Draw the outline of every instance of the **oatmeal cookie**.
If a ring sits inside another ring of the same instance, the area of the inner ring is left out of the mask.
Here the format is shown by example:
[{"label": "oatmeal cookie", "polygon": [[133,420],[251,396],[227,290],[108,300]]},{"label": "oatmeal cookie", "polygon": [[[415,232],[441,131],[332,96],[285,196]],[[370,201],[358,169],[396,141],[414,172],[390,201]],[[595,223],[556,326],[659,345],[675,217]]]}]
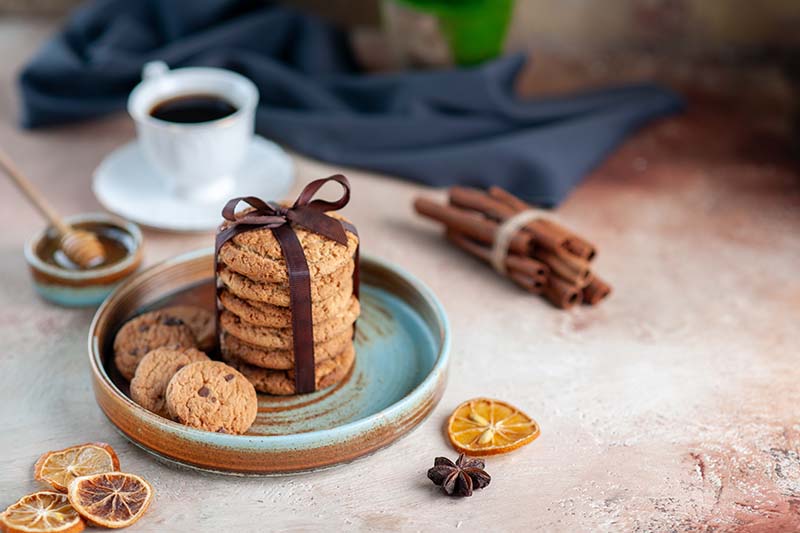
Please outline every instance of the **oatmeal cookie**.
[{"label": "oatmeal cookie", "polygon": [[[294,367],[294,355],[293,350],[268,349],[252,345],[228,333],[223,333],[221,341],[221,351],[231,357],[239,359],[249,364],[263,368],[279,370],[287,370]],[[329,359],[342,351],[348,343],[352,343],[353,328],[349,327],[344,333],[314,347],[315,362],[319,363],[324,360]]]},{"label": "oatmeal cookie", "polygon": [[[238,369],[253,385],[260,392],[273,395],[288,395],[295,394],[294,370],[282,371],[265,369],[251,365],[239,359],[223,354],[223,358],[230,364]],[[316,389],[321,390],[331,386],[341,381],[348,373],[352,367],[355,357],[355,348],[351,343],[341,353],[330,359],[323,361],[315,367]]]},{"label": "oatmeal cookie", "polygon": [[166,406],[171,417],[177,422],[203,430],[222,433],[239,434],[245,433],[255,420],[258,410],[257,394],[253,386],[240,372],[224,363],[216,361],[202,361],[188,364],[176,373],[168,384],[166,394]]},{"label": "oatmeal cookie", "polygon": [[143,407],[165,418],[169,417],[165,403],[165,395],[168,383],[176,372],[188,364],[199,361],[209,360],[205,353],[193,348],[183,349],[156,348],[145,355],[140,361],[130,385],[130,398]]},{"label": "oatmeal cookie", "polygon": [[[288,282],[287,268],[282,249],[271,230],[267,228],[259,228],[236,235],[222,246],[219,252],[219,261],[223,263],[230,269],[252,280],[270,283]],[[303,249],[312,279],[328,275],[336,271],[352,260],[358,244],[358,236],[346,230],[348,239],[347,246],[321,235],[293,223],[292,227]],[[333,218],[347,220],[337,213],[327,213]]]},{"label": "oatmeal cookie", "polygon": [[176,317],[183,321],[194,333],[198,344],[198,348],[203,351],[209,351],[213,350],[216,344],[215,335],[215,319],[212,311],[197,306],[185,305],[175,305],[160,310],[164,313]]},{"label": "oatmeal cookie", "polygon": [[151,350],[162,347],[179,348],[197,348],[196,338],[190,327],[180,319],[176,317],[161,311],[153,311],[138,316],[125,323],[116,334],[114,341],[114,358],[115,364],[123,377],[128,380],[133,378],[137,366],[142,357]]},{"label": "oatmeal cookie", "polygon": [[[223,307],[239,317],[244,321],[254,325],[275,328],[287,328],[292,326],[292,313],[291,308],[276,306],[262,302],[243,300],[224,289],[218,292],[218,296]],[[312,302],[312,321],[314,325],[335,317],[346,310],[352,297],[352,293],[340,293],[320,302]]]},{"label": "oatmeal cookie", "polygon": [[[219,278],[224,286],[233,294],[241,299],[262,302],[282,307],[290,307],[290,298],[288,282],[278,283],[266,283],[254,281],[231,270],[223,265],[219,272]],[[355,265],[355,261],[350,261],[333,273],[311,280],[311,295],[312,303],[327,299],[338,294],[351,294],[353,290],[353,270]]]},{"label": "oatmeal cookie", "polygon": [[[264,348],[290,350],[293,344],[292,328],[271,328],[253,325],[242,320],[236,315],[224,309],[220,315],[220,321],[221,329],[250,344]],[[352,326],[359,314],[360,310],[358,299],[351,297],[350,303],[346,310],[334,317],[314,325],[313,330],[315,344],[325,342],[343,333]]]}]

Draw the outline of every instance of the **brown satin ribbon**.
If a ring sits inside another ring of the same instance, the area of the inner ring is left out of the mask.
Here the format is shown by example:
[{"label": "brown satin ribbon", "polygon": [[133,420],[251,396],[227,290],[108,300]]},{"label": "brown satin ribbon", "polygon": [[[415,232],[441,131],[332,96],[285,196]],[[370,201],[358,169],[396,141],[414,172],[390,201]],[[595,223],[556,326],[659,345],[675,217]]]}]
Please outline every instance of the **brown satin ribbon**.
[{"label": "brown satin ribbon", "polygon": [[[215,276],[218,271],[217,257],[222,246],[238,234],[260,228],[271,229],[282,250],[287,266],[290,294],[290,306],[292,317],[293,347],[295,362],[295,384],[297,393],[313,392],[316,388],[310,277],[308,266],[303,249],[291,225],[295,224],[347,246],[346,229],[357,235],[355,227],[346,222],[327,216],[326,212],[341,209],[350,201],[350,184],[344,175],[335,175],[327,178],[315,180],[308,184],[291,207],[285,207],[250,196],[233,198],[223,208],[222,215],[228,222],[217,234],[215,244]],[[339,183],[345,189],[342,197],[333,202],[312,198],[320,188],[330,181]],[[358,298],[359,280],[359,247],[354,255],[355,265],[353,276],[354,293]],[[254,208],[246,213],[236,215],[236,208],[242,201]]]}]

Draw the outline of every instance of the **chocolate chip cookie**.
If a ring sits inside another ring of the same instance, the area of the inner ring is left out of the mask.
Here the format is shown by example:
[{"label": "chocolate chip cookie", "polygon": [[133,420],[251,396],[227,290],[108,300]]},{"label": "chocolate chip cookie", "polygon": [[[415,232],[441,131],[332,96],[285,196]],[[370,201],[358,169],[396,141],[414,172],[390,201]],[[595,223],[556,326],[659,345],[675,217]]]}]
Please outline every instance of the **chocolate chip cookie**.
[{"label": "chocolate chip cookie", "polygon": [[[218,292],[218,296],[223,307],[236,315],[246,322],[254,325],[275,328],[286,328],[292,326],[292,312],[290,308],[277,306],[263,302],[244,300],[223,289]],[[327,299],[312,303],[312,323],[317,324],[337,316],[346,310],[351,300],[351,293],[342,292]]]},{"label": "chocolate chip cookie", "polygon": [[[238,297],[244,299],[263,302],[282,307],[290,307],[290,296],[288,282],[278,283],[266,283],[254,281],[223,266],[220,270],[218,275],[224,286],[232,293]],[[329,298],[337,294],[351,294],[353,290],[353,279],[354,261],[350,261],[336,271],[328,275],[317,278],[311,279],[311,297],[312,303]]]},{"label": "chocolate chip cookie", "polygon": [[130,385],[130,394],[132,399],[141,406],[161,416],[168,418],[169,416],[165,403],[165,394],[169,382],[176,372],[188,364],[199,361],[209,360],[205,353],[193,348],[183,349],[156,348],[145,355],[140,361]]},{"label": "chocolate chip cookie", "polygon": [[[293,347],[293,337],[292,328],[271,328],[253,325],[242,320],[236,315],[224,309],[220,315],[220,326],[226,331],[250,344],[264,348],[288,350]],[[354,323],[360,312],[359,300],[351,296],[350,302],[346,310],[334,317],[314,325],[313,330],[314,344],[322,343],[342,334]]]},{"label": "chocolate chip cookie", "polygon": [[[282,370],[287,370],[294,367],[294,353],[292,349],[286,350],[268,349],[249,344],[228,333],[223,333],[221,341],[221,351],[229,356],[262,368]],[[317,363],[330,358],[341,352],[348,344],[352,342],[353,328],[349,327],[344,333],[325,342],[314,346],[314,356]]]},{"label": "chocolate chip cookie", "polygon": [[187,305],[179,305],[160,309],[164,313],[173,316],[183,321],[193,332],[197,340],[199,350],[208,351],[213,350],[216,344],[215,331],[215,320],[212,311],[200,307]]},{"label": "chocolate chip cookie", "polygon": [[179,370],[169,382],[166,393],[166,404],[169,414],[175,421],[195,428],[219,433],[242,434],[248,430],[255,420],[258,410],[257,394],[253,386],[240,372],[224,363],[216,361],[200,361],[188,365]]},{"label": "chocolate chip cookie", "polygon": [[114,342],[114,358],[115,364],[123,377],[128,380],[132,379],[139,361],[151,350],[162,347],[179,348],[197,348],[197,340],[191,329],[183,320],[162,311],[155,311],[145,313],[130,320],[117,332]]},{"label": "chocolate chip cookie", "polygon": [[[218,254],[218,260],[230,269],[252,280],[269,283],[284,282],[288,281],[287,267],[280,245],[269,228],[260,228],[238,234],[223,245]],[[293,224],[292,229],[296,234],[304,253],[312,279],[331,274],[352,260],[358,244],[358,237],[347,230],[348,241],[346,246],[322,235]],[[332,218],[347,220],[337,213],[326,213]]]},{"label": "chocolate chip cookie", "polygon": [[[223,354],[223,359],[236,368],[246,377],[259,392],[274,395],[291,395],[296,393],[294,370],[283,371],[266,369],[254,366],[234,357]],[[355,357],[355,348],[351,343],[339,354],[334,357],[317,364],[315,370],[316,389],[321,390],[340,382],[351,370]]]}]

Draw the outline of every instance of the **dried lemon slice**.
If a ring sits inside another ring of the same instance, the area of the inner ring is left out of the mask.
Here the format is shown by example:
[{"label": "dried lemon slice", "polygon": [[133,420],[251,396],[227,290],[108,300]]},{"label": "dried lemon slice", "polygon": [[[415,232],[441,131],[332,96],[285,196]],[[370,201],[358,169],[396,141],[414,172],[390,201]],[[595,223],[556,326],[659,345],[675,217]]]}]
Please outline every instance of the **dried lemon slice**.
[{"label": "dried lemon slice", "polygon": [[99,473],[110,472],[119,470],[119,460],[112,447],[104,443],[89,443],[70,447],[62,450],[48,452],[42,455],[36,463],[34,469],[35,479],[45,481],[58,491],[65,492],[71,481],[77,477]]},{"label": "dried lemon slice", "polygon": [[447,432],[451,443],[457,451],[474,456],[492,455],[510,452],[536,439],[541,432],[537,423],[523,412],[505,402],[484,398],[476,398],[462,403],[452,414],[448,421]]},{"label": "dried lemon slice", "polygon": [[49,491],[41,491],[26,496],[7,508],[0,516],[0,530],[7,533],[76,533],[84,530],[85,524],[75,509],[71,506],[66,495],[61,493]]},{"label": "dried lemon slice", "polygon": [[150,505],[153,495],[153,489],[144,479],[133,474],[118,472],[111,472],[80,477],[73,480],[69,485],[68,494],[69,501],[82,517],[91,523],[108,528],[121,528],[129,526],[136,522],[144,513]]}]

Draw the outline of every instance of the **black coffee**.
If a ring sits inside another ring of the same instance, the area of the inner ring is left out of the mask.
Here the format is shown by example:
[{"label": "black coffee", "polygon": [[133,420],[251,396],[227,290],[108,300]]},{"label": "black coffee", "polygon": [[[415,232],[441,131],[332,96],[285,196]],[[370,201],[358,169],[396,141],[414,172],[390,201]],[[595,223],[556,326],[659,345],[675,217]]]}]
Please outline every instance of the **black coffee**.
[{"label": "black coffee", "polygon": [[237,108],[223,98],[215,95],[203,94],[190,94],[174,97],[157,103],[150,111],[150,115],[155,118],[166,121],[178,123],[199,123],[217,120],[228,116],[236,112]]}]

